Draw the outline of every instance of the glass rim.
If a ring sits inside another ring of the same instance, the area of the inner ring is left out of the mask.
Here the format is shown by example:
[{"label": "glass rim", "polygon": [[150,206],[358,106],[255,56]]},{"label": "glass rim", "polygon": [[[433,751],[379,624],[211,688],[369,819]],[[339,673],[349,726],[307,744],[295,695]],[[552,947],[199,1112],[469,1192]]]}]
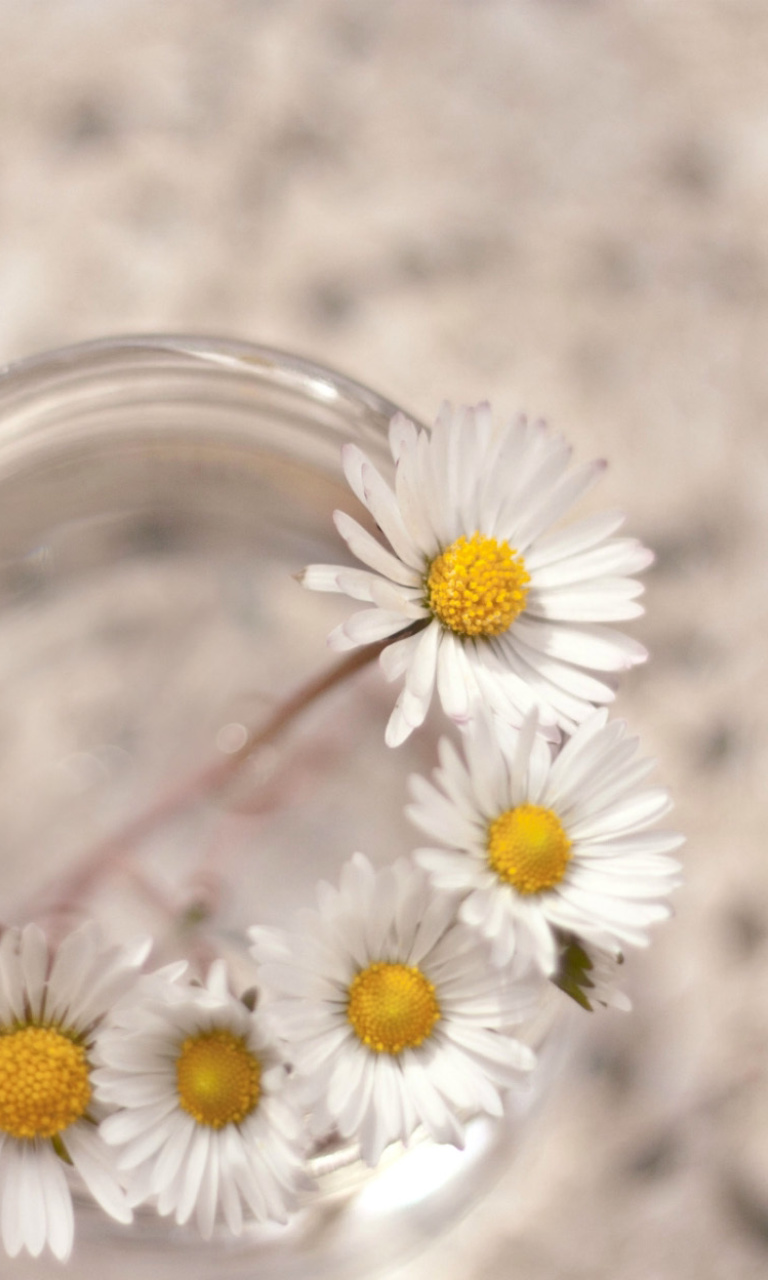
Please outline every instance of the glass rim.
[{"label": "glass rim", "polygon": [[250,371],[265,381],[287,388],[305,387],[311,389],[316,398],[327,402],[356,401],[387,420],[402,410],[400,406],[358,380],[312,359],[281,348],[240,339],[194,333],[163,332],[110,335],[56,347],[0,365],[0,398],[22,387],[30,380],[57,382],[63,373],[74,370],[86,371],[89,365],[99,366],[105,356],[128,360],[132,356],[176,356],[225,366],[230,365],[241,373]]}]

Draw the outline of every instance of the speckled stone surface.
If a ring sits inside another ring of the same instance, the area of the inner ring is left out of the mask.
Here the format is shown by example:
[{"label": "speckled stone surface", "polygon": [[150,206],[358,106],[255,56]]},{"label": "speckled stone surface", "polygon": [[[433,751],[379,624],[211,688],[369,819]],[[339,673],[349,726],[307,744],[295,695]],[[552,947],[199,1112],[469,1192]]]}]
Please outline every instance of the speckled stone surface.
[{"label": "speckled stone surface", "polygon": [[677,895],[677,916],[628,967],[635,1014],[595,1016],[539,1125],[524,1165],[424,1256],[397,1272],[405,1280],[759,1280],[768,1267],[768,918],[766,669],[768,489],[768,7],[763,0],[509,0],[164,0],[3,0],[0,4],[0,361],[54,346],[118,332],[183,331],[237,336],[294,350],[344,370],[428,418],[443,397],[544,414],[572,438],[579,458],[605,453],[612,465],[599,497],[630,512],[629,528],[658,550],[640,633],[654,660],[625,681],[618,700],[677,797],[677,823],[687,832],[686,888]]}]

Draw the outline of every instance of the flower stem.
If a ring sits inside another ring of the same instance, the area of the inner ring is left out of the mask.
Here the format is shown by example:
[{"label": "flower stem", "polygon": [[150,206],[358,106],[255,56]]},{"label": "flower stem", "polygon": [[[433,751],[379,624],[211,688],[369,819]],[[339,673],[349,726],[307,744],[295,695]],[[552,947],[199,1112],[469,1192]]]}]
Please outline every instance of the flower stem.
[{"label": "flower stem", "polygon": [[[424,624],[418,622],[395,635],[353,651],[330,668],[308,681],[275,708],[264,724],[250,731],[242,746],[223,759],[216,760],[183,779],[158,797],[155,802],[86,852],[78,864],[57,886],[54,900],[46,903],[44,909],[53,914],[72,909],[112,865],[133,853],[140,844],[159,827],[196,802],[221,790],[256,751],[273,740],[318,699],[372,663],[387,645],[412,633]],[[24,918],[33,919],[40,914],[42,903],[30,902],[23,913]]]}]

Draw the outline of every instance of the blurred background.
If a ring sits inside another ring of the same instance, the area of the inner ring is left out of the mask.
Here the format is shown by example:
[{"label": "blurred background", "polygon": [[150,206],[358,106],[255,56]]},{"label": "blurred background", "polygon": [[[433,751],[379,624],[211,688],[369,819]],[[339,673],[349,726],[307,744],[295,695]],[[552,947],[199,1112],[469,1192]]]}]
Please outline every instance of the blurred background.
[{"label": "blurred background", "polygon": [[768,485],[768,4],[761,0],[439,0],[0,0],[0,363],[80,340],[121,333],[177,331],[237,337],[284,348],[339,368],[428,420],[443,398],[544,415],[569,436],[580,459],[603,453],[612,463],[600,497],[629,511],[628,529],[655,547],[659,561],[648,578],[647,617],[634,629],[652,648],[652,664],[626,678],[617,703],[659,762],[659,779],[675,789],[677,824],[687,832],[686,887],[677,894],[677,916],[627,968],[635,1013],[594,1015],[529,1143],[522,1165],[460,1225],[397,1274],[404,1280],[744,1280],[765,1276],[768,1259],[768,906],[766,676]]}]

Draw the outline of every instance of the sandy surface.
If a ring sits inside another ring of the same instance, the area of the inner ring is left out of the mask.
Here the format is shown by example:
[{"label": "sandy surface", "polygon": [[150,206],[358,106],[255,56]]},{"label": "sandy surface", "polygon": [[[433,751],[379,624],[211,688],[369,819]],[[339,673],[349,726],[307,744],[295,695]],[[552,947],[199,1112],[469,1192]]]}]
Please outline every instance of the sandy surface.
[{"label": "sandy surface", "polygon": [[768,1262],[768,862],[765,837],[768,472],[768,7],[763,0],[395,0],[215,0],[1,0],[0,110],[0,360],[108,333],[175,330],[238,336],[290,349],[339,367],[428,418],[443,397],[545,414],[571,437],[581,458],[605,453],[612,464],[601,498],[630,511],[629,527],[659,551],[638,633],[653,649],[653,662],[626,680],[618,700],[678,798],[677,821],[689,836],[677,917],[629,967],[635,1014],[597,1016],[539,1127],[522,1182],[502,1186],[401,1280],[758,1280]]}]

